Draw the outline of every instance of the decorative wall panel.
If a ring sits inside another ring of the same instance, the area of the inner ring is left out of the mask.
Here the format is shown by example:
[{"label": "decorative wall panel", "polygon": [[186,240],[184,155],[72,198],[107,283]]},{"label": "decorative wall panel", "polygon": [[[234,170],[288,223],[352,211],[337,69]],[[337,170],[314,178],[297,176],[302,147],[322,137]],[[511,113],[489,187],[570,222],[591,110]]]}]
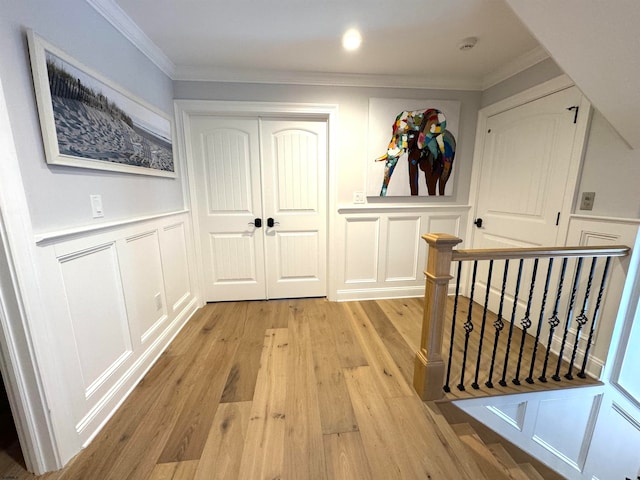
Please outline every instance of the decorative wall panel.
[{"label": "decorative wall panel", "polygon": [[420,244],[424,242],[420,237],[420,216],[398,217],[388,217],[387,231],[385,277],[385,281],[392,282],[411,280],[418,280],[418,260]]},{"label": "decorative wall panel", "polygon": [[167,307],[172,311],[177,311],[180,307],[189,296],[192,288],[189,276],[189,265],[186,235],[184,223],[179,223],[164,227],[161,236],[161,243],[160,244],[165,283]]},{"label": "decorative wall panel", "polygon": [[124,301],[115,243],[109,243],[84,250],[59,258],[61,273],[64,284],[65,298],[72,323],[79,364],[86,397],[90,396],[105,379],[105,375],[122,362],[132,347],[127,316]]},{"label": "decorative wall panel", "polygon": [[344,267],[344,273],[345,283],[364,282],[376,282],[378,276],[379,230],[380,223],[378,218],[374,217],[365,217],[363,218],[351,218],[346,221],[345,249],[347,261]]},{"label": "decorative wall panel", "polygon": [[136,327],[138,337],[136,341],[143,343],[166,318],[166,307],[160,251],[157,230],[126,238],[124,245],[127,261],[122,267],[125,288],[129,322]]}]

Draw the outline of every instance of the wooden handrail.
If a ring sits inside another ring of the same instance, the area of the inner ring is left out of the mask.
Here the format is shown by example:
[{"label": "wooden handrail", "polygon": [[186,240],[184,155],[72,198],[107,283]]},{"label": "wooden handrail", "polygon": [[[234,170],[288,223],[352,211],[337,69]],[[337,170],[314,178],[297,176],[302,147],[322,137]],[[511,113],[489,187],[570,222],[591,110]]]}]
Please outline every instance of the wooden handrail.
[{"label": "wooden handrail", "polygon": [[434,233],[421,236],[430,245],[427,262],[423,320],[420,349],[416,354],[414,374],[414,387],[423,400],[436,400],[442,398],[445,372],[445,367],[442,353],[445,313],[452,261],[465,261],[486,260],[567,257],[622,257],[628,255],[630,250],[628,246],[560,247],[539,247],[527,248],[454,250],[455,246],[462,242],[460,238],[447,234]]},{"label": "wooden handrail", "polygon": [[[587,247],[583,246],[563,247],[542,247],[520,248],[496,249],[471,249],[453,250],[452,255],[452,261],[496,260],[505,259],[517,259],[571,257],[623,257],[629,254],[630,248],[623,245],[618,245],[614,246],[597,246]],[[426,240],[426,234],[422,237]]]}]

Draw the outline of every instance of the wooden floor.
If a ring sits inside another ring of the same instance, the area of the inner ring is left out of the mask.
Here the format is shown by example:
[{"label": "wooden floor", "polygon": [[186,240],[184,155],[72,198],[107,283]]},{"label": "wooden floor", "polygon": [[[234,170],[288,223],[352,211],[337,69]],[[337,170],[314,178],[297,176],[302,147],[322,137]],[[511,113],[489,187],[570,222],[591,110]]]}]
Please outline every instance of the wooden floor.
[{"label": "wooden floor", "polygon": [[[414,358],[421,332],[422,299],[334,303],[321,299],[209,304],[197,313],[93,441],[63,470],[40,477],[49,480],[130,479],[173,480],[232,479],[487,479],[434,403],[423,404],[411,388]],[[0,478],[17,480],[35,478],[5,455],[0,457]]]}]

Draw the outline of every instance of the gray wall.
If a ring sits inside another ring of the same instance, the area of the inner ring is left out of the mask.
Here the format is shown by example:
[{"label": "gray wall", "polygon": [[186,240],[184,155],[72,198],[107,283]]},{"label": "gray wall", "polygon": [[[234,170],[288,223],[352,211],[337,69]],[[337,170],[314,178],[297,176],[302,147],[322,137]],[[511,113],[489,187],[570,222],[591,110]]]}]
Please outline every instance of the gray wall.
[{"label": "gray wall", "polygon": [[[174,95],[176,99],[322,103],[339,104],[338,173],[338,205],[344,206],[352,203],[354,191],[366,191],[367,162],[374,160],[367,158],[367,144],[368,103],[370,97],[394,98],[459,100],[461,104],[460,124],[457,141],[458,145],[454,167],[456,171],[454,182],[453,197],[421,197],[418,202],[433,204],[468,204],[469,190],[477,116],[480,100],[480,92],[417,89],[373,88],[228,83],[175,81],[174,86]],[[408,197],[403,199],[396,198],[370,198],[368,202],[390,204],[415,203],[417,199]]]},{"label": "gray wall", "polygon": [[551,57],[495,85],[483,91],[481,101],[481,107],[487,106],[514,95],[520,92],[556,77],[564,73]]},{"label": "gray wall", "polygon": [[0,22],[0,75],[3,84],[34,232],[39,233],[99,222],[91,217],[89,194],[102,194],[105,217],[99,221],[105,222],[176,210],[183,208],[181,180],[46,165],[33,88],[25,31],[29,28],[79,61],[172,116],[172,81],[116,30],[84,0],[2,0]]}]

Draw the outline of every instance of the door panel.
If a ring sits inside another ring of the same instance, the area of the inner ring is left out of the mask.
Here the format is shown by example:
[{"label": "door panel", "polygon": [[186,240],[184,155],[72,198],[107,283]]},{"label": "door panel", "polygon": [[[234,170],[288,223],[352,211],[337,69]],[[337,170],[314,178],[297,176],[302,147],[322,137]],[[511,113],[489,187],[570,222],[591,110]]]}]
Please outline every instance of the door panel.
[{"label": "door panel", "polygon": [[326,196],[327,140],[326,121],[261,120],[263,163],[264,167],[263,186],[265,212],[278,223],[265,229],[265,243],[267,267],[267,289],[269,298],[326,296]]},{"label": "door panel", "polygon": [[558,229],[556,221],[564,199],[576,127],[573,111],[568,111],[567,107],[579,105],[581,95],[577,88],[573,87],[490,117],[487,122],[487,130],[482,162],[476,216],[483,219],[483,227],[476,230],[474,237],[474,248],[483,248],[525,246],[552,246],[556,244]]},{"label": "door panel", "polygon": [[[577,88],[572,87],[488,118],[479,184],[476,217],[482,219],[482,227],[474,230],[473,248],[504,248],[546,246],[556,246],[558,241],[558,215],[562,208],[569,182],[568,175],[570,170],[576,126],[573,111],[566,108],[581,104],[581,94]],[[519,322],[524,316],[534,270],[534,262],[528,261],[523,264],[522,280],[515,319]],[[494,313],[498,310],[500,290],[503,274],[503,262],[496,262],[492,275],[489,307]],[[488,276],[488,266],[482,261],[478,266],[475,301],[484,301]],[[513,291],[517,282],[518,262],[511,261],[507,282],[509,291]],[[536,283],[544,283],[547,261],[539,262],[536,274]],[[512,312],[514,298],[508,295],[505,299],[505,312]],[[540,312],[532,311],[530,317],[535,327]],[[541,291],[539,285],[534,295],[539,298]]]},{"label": "door panel", "polygon": [[204,270],[205,294],[206,301],[265,298],[264,239],[261,228],[257,228],[250,223],[256,218],[262,218],[258,120],[254,119],[223,117],[193,116],[190,123],[191,142],[195,171],[193,177],[195,183],[198,208]]}]

